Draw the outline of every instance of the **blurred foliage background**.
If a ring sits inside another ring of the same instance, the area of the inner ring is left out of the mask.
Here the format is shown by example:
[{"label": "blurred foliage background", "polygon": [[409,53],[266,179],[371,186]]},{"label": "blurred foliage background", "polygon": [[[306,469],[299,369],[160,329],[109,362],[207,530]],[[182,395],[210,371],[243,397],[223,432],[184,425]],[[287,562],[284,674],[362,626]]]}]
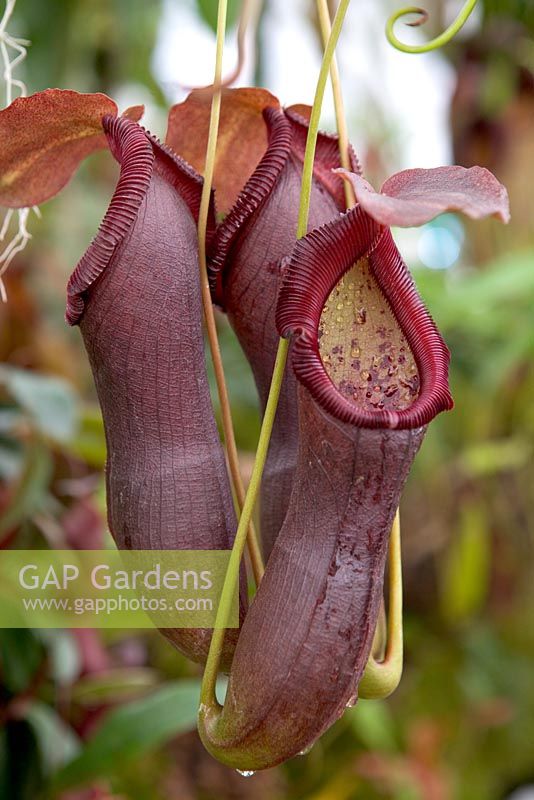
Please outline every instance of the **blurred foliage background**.
[{"label": "blurred foliage background", "polygon": [[[529,0],[484,0],[477,23],[445,51],[456,76],[449,125],[455,163],[487,165],[510,190],[513,220],[506,230],[493,221],[469,224],[447,216],[426,227],[410,259],[419,288],[452,350],[452,385],[457,407],[433,423],[414,468],[402,504],[406,589],[406,664],[403,682],[391,700],[358,702],[304,757],[248,779],[216,763],[203,749],[194,730],[200,673],[155,632],[0,630],[0,799],[34,800],[48,791],[64,800],[308,799],[313,800],[492,800],[534,797],[534,587],[533,573],[534,397],[534,203],[532,189],[534,148],[534,6]],[[86,163],[68,189],[44,207],[42,219],[30,218],[31,244],[13,263],[5,278],[8,302],[0,307],[0,547],[102,547],[107,538],[103,484],[105,447],[102,424],[79,332],[63,325],[66,278],[95,231],[114,187],[117,171],[108,154],[99,154]],[[31,93],[53,85],[149,101],[152,119],[164,120],[168,102],[151,64],[165,3],[154,0],[19,0],[10,30],[33,42],[21,72]],[[258,430],[256,395],[248,370],[224,318],[219,321],[243,462],[249,465]],[[380,146],[394,147],[395,132],[384,120],[359,130],[368,175],[381,176]],[[187,5],[207,31],[214,23],[216,0],[191,0]],[[254,72],[260,82],[267,53],[262,28],[265,11],[258,30]],[[449,4],[434,0],[430,34],[448,20]],[[303,19],[319,43],[311,1]],[[458,247],[452,262],[439,260],[450,249],[451,239]],[[235,26],[239,4],[232,2],[229,15]],[[347,87],[346,102],[350,112],[352,88]],[[392,4],[380,4],[385,19]]]}]

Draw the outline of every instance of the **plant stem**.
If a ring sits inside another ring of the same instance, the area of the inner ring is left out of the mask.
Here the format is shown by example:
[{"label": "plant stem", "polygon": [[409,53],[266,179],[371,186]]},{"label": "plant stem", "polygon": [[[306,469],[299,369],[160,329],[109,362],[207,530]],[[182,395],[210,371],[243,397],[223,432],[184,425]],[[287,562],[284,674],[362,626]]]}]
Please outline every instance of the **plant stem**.
[{"label": "plant stem", "polygon": [[[403,662],[402,580],[402,574],[400,540],[400,515],[397,509],[391,533],[389,558],[390,568],[390,593],[388,623],[386,628],[383,598],[372,649],[359,688],[360,698],[368,699],[388,696],[398,685],[402,674]],[[350,169],[349,144],[347,125],[340,79],[336,59],[333,58],[330,71],[331,83],[335,109],[341,164],[345,169]],[[331,31],[331,20],[327,0],[317,0],[317,8],[323,42],[325,47]],[[349,183],[345,181],[345,194],[347,209],[355,204],[355,195]],[[377,661],[376,654],[382,651],[386,637],[387,641],[383,661]]]},{"label": "plant stem", "polygon": [[[349,154],[349,140],[340,77],[336,58],[334,54],[330,69],[330,75],[335,111],[340,158],[340,163],[343,168],[350,170],[351,166]],[[331,19],[327,0],[317,0],[317,9],[324,49],[326,47],[331,31]],[[347,209],[352,207],[356,201],[352,185],[347,181],[343,181]]]},{"label": "plant stem", "polygon": [[[202,194],[199,212],[198,229],[200,281],[206,328],[221,409],[222,424],[230,474],[239,511],[243,508],[245,492],[241,474],[229,399],[222,360],[208,278],[206,251],[207,225],[215,162],[221,103],[221,88],[216,88],[211,98],[211,110]],[[227,9],[227,0],[220,0],[218,8],[216,52],[214,82],[215,87],[220,87],[222,79],[222,65]],[[256,584],[258,586],[263,575],[264,568],[260,547],[253,523],[250,519],[247,526],[248,534],[248,550]]]},{"label": "plant stem", "polygon": [[[246,532],[258,494],[277,408],[290,342],[281,338],[278,348],[269,395],[262,424],[255,461],[225,579],[208,656],[201,689],[201,704],[213,710],[221,708],[215,696],[216,681],[226,625],[234,596],[237,591],[239,568],[245,541]],[[329,71],[335,49],[350,0],[341,0],[333,22],[331,34],[325,49],[317,84],[309,125],[304,158],[297,229],[297,238],[306,235],[313,177],[313,167],[323,98]]]}]

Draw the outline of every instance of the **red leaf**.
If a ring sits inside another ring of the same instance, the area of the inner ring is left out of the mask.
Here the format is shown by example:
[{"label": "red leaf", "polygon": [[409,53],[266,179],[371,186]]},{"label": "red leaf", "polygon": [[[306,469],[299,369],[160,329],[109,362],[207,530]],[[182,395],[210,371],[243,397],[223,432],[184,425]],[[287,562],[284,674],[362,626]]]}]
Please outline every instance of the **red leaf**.
[{"label": "red leaf", "polygon": [[40,204],[56,194],[66,184],[81,161],[96,150],[108,147],[102,127],[102,117],[107,114],[117,116],[117,107],[113,100],[103,94],[82,94],[69,90],[49,89],[26,98],[19,98],[0,113],[0,139],[2,146],[0,157],[0,205],[16,208]]},{"label": "red leaf", "polygon": [[137,105],[129,107],[122,112],[121,117],[125,117],[133,121],[138,122],[143,117],[145,110],[145,105]]},{"label": "red leaf", "polygon": [[380,193],[376,193],[372,186],[360,176],[343,170],[337,171],[352,184],[358,201],[367,213],[380,223],[387,226],[394,225],[408,227],[421,225],[447,211],[459,211],[474,219],[478,219],[488,216],[494,216],[507,223],[510,219],[508,196],[505,188],[487,169],[476,166],[468,169],[456,165],[431,169],[417,169],[405,170],[390,177],[383,185]]},{"label": "red leaf", "polygon": [[[263,110],[269,107],[279,108],[279,101],[266,90],[254,88],[223,89],[214,180],[218,212],[227,213],[234,203],[238,195],[267,149],[268,131],[262,115]],[[212,92],[211,88],[192,91],[185,101],[172,107],[169,114],[166,142],[198,171],[203,174],[211,105]]]},{"label": "red leaf", "polygon": [[311,117],[311,113],[312,107],[306,104],[293,104],[285,109],[289,115],[297,115],[301,117],[308,123],[309,123]]}]

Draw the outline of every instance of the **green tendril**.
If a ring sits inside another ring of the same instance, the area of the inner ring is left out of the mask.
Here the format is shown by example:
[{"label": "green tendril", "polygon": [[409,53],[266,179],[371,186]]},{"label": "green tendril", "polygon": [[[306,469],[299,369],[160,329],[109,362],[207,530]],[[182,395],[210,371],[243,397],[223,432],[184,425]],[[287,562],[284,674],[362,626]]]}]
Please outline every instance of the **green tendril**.
[{"label": "green tendril", "polygon": [[399,19],[409,14],[416,14],[420,16],[419,20],[407,24],[414,27],[424,24],[428,19],[428,13],[423,9],[419,7],[409,7],[403,8],[394,13],[388,20],[386,24],[386,36],[391,45],[400,51],[406,53],[419,54],[429,52],[440,48],[449,43],[465,24],[475,7],[478,0],[467,0],[454,22],[441,34],[435,38],[421,45],[412,45],[406,44],[399,40],[394,32],[394,26]]}]

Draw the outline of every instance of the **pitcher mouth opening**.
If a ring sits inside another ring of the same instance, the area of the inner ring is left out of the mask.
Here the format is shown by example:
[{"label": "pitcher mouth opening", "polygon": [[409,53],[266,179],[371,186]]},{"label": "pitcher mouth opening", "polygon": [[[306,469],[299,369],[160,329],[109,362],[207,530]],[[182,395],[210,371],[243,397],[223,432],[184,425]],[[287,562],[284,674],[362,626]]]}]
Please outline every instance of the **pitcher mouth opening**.
[{"label": "pitcher mouth opening", "polygon": [[449,352],[417,292],[411,276],[396,247],[389,229],[375,224],[359,206],[297,242],[286,270],[277,310],[277,324],[281,336],[292,336],[292,365],[297,377],[321,407],[340,420],[364,428],[408,429],[421,427],[442,411],[452,408],[453,404],[448,385]]}]

